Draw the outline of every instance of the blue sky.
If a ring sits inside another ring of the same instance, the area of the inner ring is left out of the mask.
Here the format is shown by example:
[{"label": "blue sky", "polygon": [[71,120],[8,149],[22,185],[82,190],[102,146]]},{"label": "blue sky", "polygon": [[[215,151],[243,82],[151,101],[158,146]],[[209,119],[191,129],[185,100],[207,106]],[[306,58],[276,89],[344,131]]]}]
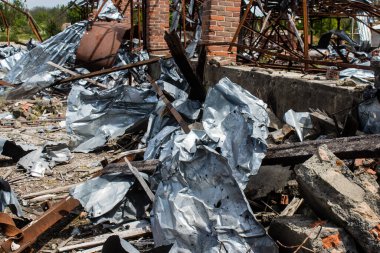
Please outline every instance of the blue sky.
[{"label": "blue sky", "polygon": [[37,6],[49,7],[53,7],[59,4],[60,5],[64,5],[71,1],[69,0],[26,0],[25,2],[28,8],[30,9]]}]

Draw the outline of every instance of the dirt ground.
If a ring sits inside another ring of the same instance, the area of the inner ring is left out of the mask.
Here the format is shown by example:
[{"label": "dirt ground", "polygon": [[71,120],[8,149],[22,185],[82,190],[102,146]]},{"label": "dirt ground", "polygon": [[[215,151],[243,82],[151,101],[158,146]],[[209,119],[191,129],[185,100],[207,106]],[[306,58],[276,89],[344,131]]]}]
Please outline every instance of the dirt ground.
[{"label": "dirt ground", "polygon": [[[47,201],[33,201],[33,199],[23,199],[24,195],[32,193],[78,183],[86,181],[95,175],[102,167],[100,162],[105,159],[112,159],[123,150],[110,150],[87,154],[79,153],[73,153],[73,158],[69,163],[57,166],[52,169],[52,173],[48,173],[42,178],[31,177],[25,171],[18,168],[15,162],[10,158],[4,156],[0,156],[0,176],[9,175],[6,179],[17,196],[24,211],[25,218],[30,221],[34,220],[43,213],[43,203]],[[84,242],[85,238],[111,232],[109,229],[105,229],[100,226],[92,226],[91,221],[86,218],[80,206],[73,213],[50,229],[42,236],[38,240],[33,248],[39,252],[56,252],[57,246],[63,246],[64,243],[71,244],[78,242]],[[37,146],[41,146],[48,141],[63,142],[68,143],[70,139],[65,128],[60,126],[59,122],[49,122],[31,126],[23,123],[19,128],[0,126],[0,138],[5,138],[13,141],[19,144],[31,144]],[[131,241],[141,250],[152,247],[153,241],[150,239]],[[68,195],[68,192],[55,194],[50,203],[56,203],[61,199]],[[20,221],[18,225],[26,225],[25,221]],[[4,241],[4,237],[0,234],[0,242]]]}]

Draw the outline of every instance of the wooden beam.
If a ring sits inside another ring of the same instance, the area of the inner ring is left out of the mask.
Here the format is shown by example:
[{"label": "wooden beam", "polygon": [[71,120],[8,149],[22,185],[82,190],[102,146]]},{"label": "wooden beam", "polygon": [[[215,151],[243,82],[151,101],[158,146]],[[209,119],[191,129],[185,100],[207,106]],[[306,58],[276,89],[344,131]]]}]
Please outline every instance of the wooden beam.
[{"label": "wooden beam", "polygon": [[202,102],[206,99],[206,92],[205,88],[201,83],[196,75],[193,70],[190,63],[186,57],[185,50],[182,45],[178,36],[174,30],[170,33],[166,32],[164,38],[175,61],[185,78],[191,87],[189,98],[193,100],[198,100]]},{"label": "wooden beam", "polygon": [[287,144],[283,144],[268,148],[268,151],[263,161],[263,165],[278,164],[284,164],[289,165],[302,163],[308,159],[316,153],[318,149],[318,147],[325,144],[335,155],[341,159],[370,158],[380,158],[380,134],[375,135],[368,135],[322,140],[306,141],[298,143]]},{"label": "wooden beam", "polygon": [[[60,70],[65,73],[67,73],[73,76],[78,76],[81,75],[75,72],[65,68],[61,66],[50,61],[46,63]],[[84,80],[94,85],[103,89],[107,89],[107,86],[96,81],[88,78],[84,78]]]},{"label": "wooden beam", "polygon": [[73,245],[66,246],[59,248],[58,247],[58,252],[66,252],[71,251],[76,249],[80,249],[92,247],[104,244],[108,238],[109,237],[115,235],[119,236],[120,238],[127,239],[136,237],[140,237],[151,233],[151,229],[150,226],[146,226],[142,228],[135,228],[120,232],[117,232],[103,235],[98,238],[94,238],[90,241],[89,242],[85,242]]},{"label": "wooden beam", "polygon": [[154,202],[155,196],[145,181],[140,174],[138,170],[134,167],[132,165],[128,159],[126,158],[124,158],[124,160],[126,163],[129,169],[139,182],[152,202]]},{"label": "wooden beam", "polygon": [[[130,162],[132,166],[136,168],[139,172],[143,172],[150,175],[154,173],[156,169],[159,164],[159,160],[149,160],[145,161],[132,161]],[[108,174],[112,173],[121,172],[124,174],[131,175],[132,173],[129,169],[128,165],[124,162],[119,162],[121,163],[111,163],[107,165],[101,170],[102,174]]]}]

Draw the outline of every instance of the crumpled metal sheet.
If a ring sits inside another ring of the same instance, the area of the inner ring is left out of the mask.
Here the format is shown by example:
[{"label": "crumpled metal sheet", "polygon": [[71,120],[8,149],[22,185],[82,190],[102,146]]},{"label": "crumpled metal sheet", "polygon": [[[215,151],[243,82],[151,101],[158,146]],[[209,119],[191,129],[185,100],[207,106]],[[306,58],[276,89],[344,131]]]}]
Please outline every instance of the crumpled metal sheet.
[{"label": "crumpled metal sheet", "polygon": [[[202,13],[202,9],[199,10],[197,22],[194,22],[196,21],[191,19],[187,16],[192,16],[195,10],[196,5],[194,0],[191,0],[188,6],[187,14],[186,19],[187,22],[192,24],[197,23],[197,27],[196,28],[194,36],[188,44],[188,45],[185,50],[187,57],[190,58],[194,57],[197,45],[200,40],[202,32],[202,19],[201,21]],[[172,3],[171,9],[172,8],[173,10],[171,20],[170,32],[175,31],[177,31],[182,13],[182,1],[176,0]]]},{"label": "crumpled metal sheet", "polygon": [[179,154],[175,154],[171,171],[173,175],[161,183],[157,189],[152,221],[152,229],[156,246],[174,244],[171,252],[278,252],[276,245],[266,233],[265,229],[257,222],[238,183],[235,179],[227,160],[213,150],[204,146],[198,146],[189,160]]},{"label": "crumpled metal sheet", "polygon": [[[208,92],[204,106],[204,113],[202,121],[204,130],[192,130],[189,134],[185,134],[180,130],[175,131],[171,128],[164,128],[158,135],[162,138],[162,142],[152,139],[149,144],[144,158],[159,157],[162,165],[160,169],[162,180],[158,187],[153,210],[152,225],[154,239],[157,246],[173,244],[172,252],[278,252],[278,248],[274,242],[266,233],[265,229],[256,221],[243,192],[248,176],[256,173],[266,150],[267,125],[269,124],[269,118],[266,112],[266,104],[226,78],[224,78]],[[247,149],[250,153],[247,159],[240,156],[239,152],[244,153],[243,149]]]},{"label": "crumpled metal sheet", "polygon": [[[149,59],[149,55],[147,51],[143,50],[142,50],[138,52],[132,52],[132,53],[129,51],[127,46],[125,45],[120,48],[116,57],[115,66],[120,66],[147,60]],[[147,64],[142,66],[136,67],[132,68],[132,69],[115,72],[108,74],[108,75],[112,76],[113,79],[120,79],[120,75],[124,75],[124,77],[127,81],[128,76],[127,75],[130,71],[135,81],[140,84],[147,82],[147,74],[148,68]],[[126,84],[126,81],[122,82]]]},{"label": "crumpled metal sheet", "polygon": [[172,134],[180,129],[180,127],[178,126],[165,126],[162,130],[151,139],[150,139],[148,143],[147,148],[144,154],[144,160],[149,160],[158,158],[160,154],[164,144],[168,142],[170,139]]},{"label": "crumpled metal sheet", "polygon": [[[252,6],[250,12],[251,10],[251,13],[255,15],[255,17],[261,18],[267,15],[264,11],[263,12],[259,6]],[[244,2],[247,6],[249,2],[249,0],[244,0]]]},{"label": "crumpled metal sheet", "polygon": [[71,135],[75,147],[74,152],[89,152],[104,145],[108,140],[120,136],[126,132],[133,132],[135,127],[148,120],[150,114],[153,112],[157,102],[156,93],[150,89],[126,86],[121,85],[111,89],[100,91],[86,89],[81,86],[73,86],[68,98],[68,103],[66,117],[67,132]]},{"label": "crumpled metal sheet", "polygon": [[[188,100],[188,92],[190,87],[175,63],[173,59],[165,60],[160,61],[161,74],[157,83],[159,87],[176,100],[172,104],[175,109],[190,120],[194,120],[198,118],[200,114],[201,104],[197,101]],[[141,141],[146,144],[149,140],[153,138],[166,126],[178,126],[178,122],[169,114],[164,112],[167,111],[166,106],[162,101],[159,101],[154,111],[150,116],[146,133]]]},{"label": "crumpled metal sheet", "polygon": [[132,245],[127,241],[121,238],[117,235],[113,235],[113,236],[108,237],[102,248],[102,253],[140,253],[140,251],[138,250]]},{"label": "crumpled metal sheet", "polygon": [[375,78],[374,73],[374,71],[370,70],[357,69],[353,68],[349,68],[342,70],[339,74],[341,78],[348,77],[354,77],[364,79],[373,79]]},{"label": "crumpled metal sheet", "polygon": [[380,134],[380,104],[377,98],[375,97],[365,102],[360,104],[358,110],[360,122],[362,127],[362,131],[368,134]]},{"label": "crumpled metal sheet", "polygon": [[6,45],[2,45],[1,47],[0,45],[0,59],[4,59],[16,54],[22,51],[21,47],[17,48],[11,45],[10,46]]},{"label": "crumpled metal sheet", "polygon": [[[113,224],[121,224],[129,221],[133,221],[140,220],[146,218],[146,214],[151,204],[151,201],[144,190],[140,187],[139,183],[135,183],[128,191],[124,198],[118,203],[108,212],[101,216],[91,220],[96,224],[98,224],[107,222]],[[143,173],[139,173],[147,180],[148,180],[148,176]]]},{"label": "crumpled metal sheet", "polygon": [[81,204],[84,208],[88,214],[90,218],[96,218],[101,216],[112,210],[117,204],[121,202],[136,179],[134,177],[125,175],[121,173],[113,173],[111,174],[106,174],[89,180],[81,184],[70,190],[70,193],[72,197],[80,201]]},{"label": "crumpled metal sheet", "polygon": [[22,57],[13,68],[9,71],[4,80],[13,84],[22,84],[21,86],[11,91],[6,98],[11,99],[16,99],[28,96],[54,83],[55,79],[50,73],[56,69],[46,63],[50,61],[59,65],[62,65],[68,61],[73,61],[74,55],[83,34],[86,29],[86,22],[84,21],[72,25],[62,32],[52,37],[38,45]]},{"label": "crumpled metal sheet", "polygon": [[51,172],[51,169],[55,167],[56,165],[65,163],[69,162],[72,158],[71,152],[66,144],[62,143],[56,143],[50,142],[41,147],[40,147],[24,156],[18,161],[17,165],[25,169],[31,176],[36,177],[44,177],[46,171]]},{"label": "crumpled metal sheet", "polygon": [[361,45],[364,45],[362,44],[368,42],[371,46],[371,31],[369,27],[368,28],[369,22],[368,17],[363,12],[359,12],[357,16],[357,23],[358,29]]},{"label": "crumpled metal sheet", "polygon": [[202,33],[202,24],[201,17],[199,17],[196,29],[194,38],[191,41],[188,45],[185,50],[186,52],[187,57],[190,58],[194,57],[199,40],[200,41]]},{"label": "crumpled metal sheet", "polygon": [[214,86],[209,91],[204,104],[204,109],[202,123],[206,133],[217,145],[221,150],[221,154],[227,158],[232,168],[240,167],[234,171],[234,176],[238,181],[244,189],[248,181],[249,176],[256,174],[261,164],[262,159],[264,158],[267,147],[266,142],[268,135],[269,118],[266,110],[267,106],[263,101],[257,98],[241,87],[232,82],[227,78],[223,78]]},{"label": "crumpled metal sheet", "polygon": [[[105,0],[106,2],[98,16],[100,20],[101,19],[108,19],[117,20],[119,21],[123,18],[116,7],[113,3],[113,2],[109,0]],[[103,4],[104,0],[98,5],[99,6],[101,6]]]},{"label": "crumpled metal sheet", "polygon": [[173,10],[172,14],[172,18],[171,19],[172,23],[170,28],[170,32],[177,30],[179,24],[179,20],[181,15],[182,8],[181,1],[177,0],[175,0],[172,5]]},{"label": "crumpled metal sheet", "polygon": [[161,72],[159,80],[157,80],[157,84],[170,95],[175,99],[182,99],[180,98],[186,99],[188,96],[188,92],[190,88],[189,84],[187,82],[178,68],[173,59],[169,59],[167,60],[160,60],[160,66]]},{"label": "crumpled metal sheet", "polygon": [[7,139],[0,138],[0,154],[4,153],[3,152],[3,148],[7,140]]},{"label": "crumpled metal sheet", "polygon": [[301,142],[304,140],[304,133],[306,129],[312,129],[313,127],[312,121],[310,115],[310,113],[306,112],[295,112],[294,110],[290,109],[284,115],[284,121],[289,125],[295,128],[297,134]]},{"label": "crumpled metal sheet", "polygon": [[26,51],[22,51],[18,53],[4,59],[0,60],[0,71],[5,74],[9,72],[11,69],[15,67],[17,63],[21,60],[23,56],[27,54],[27,52]]},{"label": "crumpled metal sheet", "polygon": [[0,212],[4,212],[5,208],[9,207],[11,211],[19,217],[23,217],[23,212],[20,204],[15,194],[11,188],[8,182],[0,178]]},{"label": "crumpled metal sheet", "polygon": [[31,151],[36,149],[34,146],[30,145],[19,145],[14,142],[7,139],[0,138],[0,154],[6,156],[10,157],[16,162]]}]

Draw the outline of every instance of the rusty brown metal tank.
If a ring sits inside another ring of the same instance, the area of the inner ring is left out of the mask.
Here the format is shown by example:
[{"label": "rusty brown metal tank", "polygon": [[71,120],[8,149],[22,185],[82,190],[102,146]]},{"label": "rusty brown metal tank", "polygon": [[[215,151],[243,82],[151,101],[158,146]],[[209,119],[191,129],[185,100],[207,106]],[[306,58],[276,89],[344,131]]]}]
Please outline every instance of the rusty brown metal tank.
[{"label": "rusty brown metal tank", "polygon": [[93,23],[91,29],[88,31],[86,31],[82,38],[79,46],[76,53],[76,64],[87,68],[90,70],[98,70],[104,68],[108,68],[112,66],[115,60],[116,54],[120,47],[121,43],[126,31],[130,29],[130,26],[125,23],[107,22],[98,21]]}]

